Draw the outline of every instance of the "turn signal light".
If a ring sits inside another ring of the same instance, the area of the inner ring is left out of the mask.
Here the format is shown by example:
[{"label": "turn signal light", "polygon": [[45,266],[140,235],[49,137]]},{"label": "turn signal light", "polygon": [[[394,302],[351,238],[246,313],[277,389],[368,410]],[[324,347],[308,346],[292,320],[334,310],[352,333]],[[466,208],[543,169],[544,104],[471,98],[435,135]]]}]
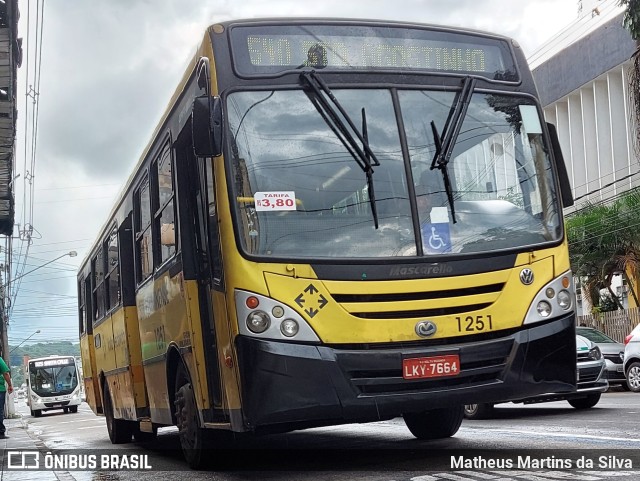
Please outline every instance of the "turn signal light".
[{"label": "turn signal light", "polygon": [[258,307],[259,303],[259,302],[258,298],[254,296],[251,296],[246,298],[246,306],[250,309],[254,309]]}]

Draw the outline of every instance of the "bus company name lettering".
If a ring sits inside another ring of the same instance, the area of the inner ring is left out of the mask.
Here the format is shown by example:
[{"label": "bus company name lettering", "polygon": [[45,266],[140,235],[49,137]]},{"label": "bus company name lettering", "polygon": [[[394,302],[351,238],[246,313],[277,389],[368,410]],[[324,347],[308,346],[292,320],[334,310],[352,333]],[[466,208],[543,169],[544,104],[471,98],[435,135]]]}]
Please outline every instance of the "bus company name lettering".
[{"label": "bus company name lettering", "polygon": [[117,348],[123,347],[124,346],[126,350],[126,335],[123,331],[114,335],[113,339],[108,341],[107,346],[108,351],[112,351]]},{"label": "bus company name lettering", "polygon": [[445,275],[453,273],[454,270],[452,266],[447,264],[434,264],[436,265],[408,266],[394,266],[389,272],[390,277],[397,277],[417,275],[423,276],[428,275]]}]

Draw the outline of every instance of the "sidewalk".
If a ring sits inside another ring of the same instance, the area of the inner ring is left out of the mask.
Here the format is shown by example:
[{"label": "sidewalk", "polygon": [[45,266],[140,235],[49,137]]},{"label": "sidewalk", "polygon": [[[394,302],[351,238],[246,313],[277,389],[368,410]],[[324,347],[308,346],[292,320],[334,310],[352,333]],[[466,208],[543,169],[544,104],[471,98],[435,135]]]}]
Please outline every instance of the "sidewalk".
[{"label": "sidewalk", "polygon": [[[47,452],[47,448],[42,441],[38,439],[34,432],[29,432],[27,421],[19,414],[15,414],[13,418],[8,419],[4,419],[4,424],[7,429],[5,434],[9,437],[5,439],[0,439],[0,481],[57,481],[71,479],[66,476],[58,477],[55,472],[47,471],[35,471],[23,469],[8,469],[8,455],[7,450],[39,452],[41,457]],[[20,456],[12,455],[12,464],[19,462]]]}]

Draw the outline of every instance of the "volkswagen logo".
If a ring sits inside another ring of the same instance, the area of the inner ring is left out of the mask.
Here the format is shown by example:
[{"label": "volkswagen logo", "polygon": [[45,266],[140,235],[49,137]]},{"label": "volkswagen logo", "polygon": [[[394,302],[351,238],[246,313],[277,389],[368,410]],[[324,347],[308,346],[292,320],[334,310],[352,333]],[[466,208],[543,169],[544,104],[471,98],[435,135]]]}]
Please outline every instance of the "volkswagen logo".
[{"label": "volkswagen logo", "polygon": [[416,333],[421,337],[429,337],[435,334],[437,330],[436,324],[430,321],[422,321],[417,323],[415,329]]},{"label": "volkswagen logo", "polygon": [[521,281],[524,285],[529,285],[533,283],[534,277],[533,271],[530,268],[526,268],[521,271],[520,275],[520,279]]}]

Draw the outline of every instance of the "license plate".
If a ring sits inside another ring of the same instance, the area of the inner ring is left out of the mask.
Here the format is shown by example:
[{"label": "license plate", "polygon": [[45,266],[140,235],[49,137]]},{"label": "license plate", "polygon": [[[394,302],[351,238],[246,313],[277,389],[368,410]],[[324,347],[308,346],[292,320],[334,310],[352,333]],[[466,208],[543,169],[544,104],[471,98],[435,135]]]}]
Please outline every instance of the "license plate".
[{"label": "license plate", "polygon": [[403,359],[403,379],[412,379],[433,378],[455,376],[459,374],[460,368],[459,356],[457,355],[447,355],[417,358]]}]

